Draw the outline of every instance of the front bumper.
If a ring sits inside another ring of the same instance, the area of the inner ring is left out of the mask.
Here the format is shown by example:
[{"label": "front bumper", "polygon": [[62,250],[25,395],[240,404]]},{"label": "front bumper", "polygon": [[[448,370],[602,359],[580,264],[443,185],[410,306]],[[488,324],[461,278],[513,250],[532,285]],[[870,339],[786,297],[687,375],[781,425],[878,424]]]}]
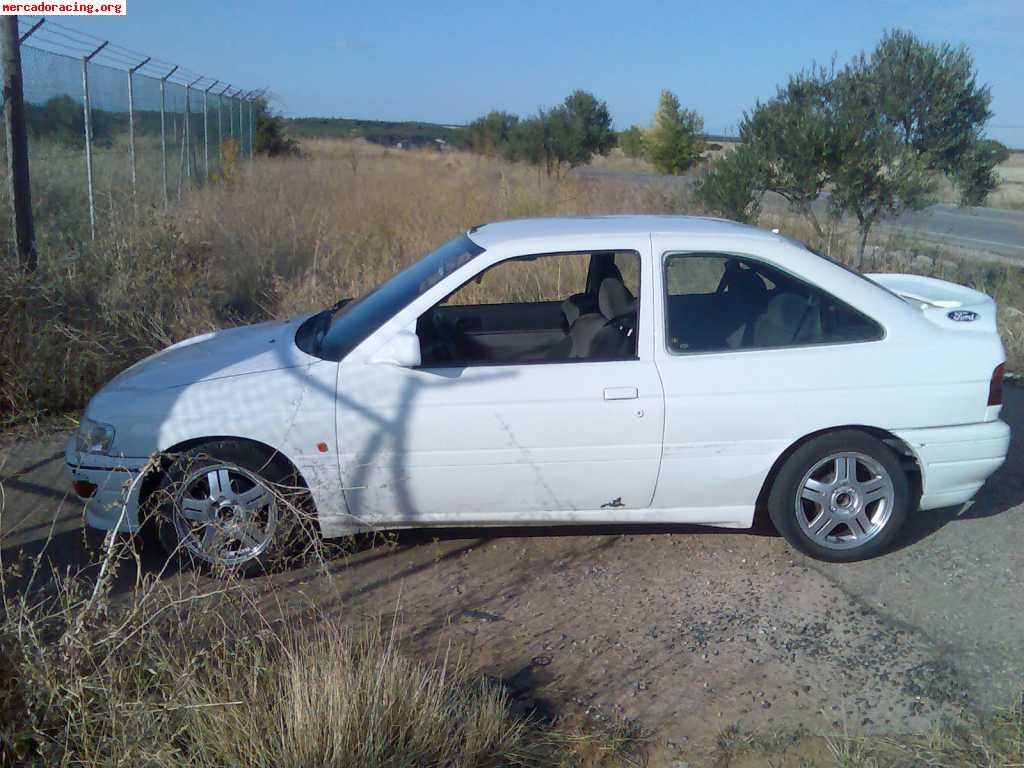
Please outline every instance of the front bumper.
[{"label": "front bumper", "polygon": [[134,458],[112,457],[90,454],[79,454],[75,449],[75,439],[73,436],[65,451],[65,459],[73,480],[87,482],[96,486],[95,494],[87,498],[79,497],[84,504],[86,523],[91,527],[103,530],[115,530],[125,532],[136,532],[139,528],[139,494],[142,471],[149,462],[149,458]]},{"label": "front bumper", "polygon": [[920,509],[930,509],[961,504],[971,499],[988,479],[1004,462],[1009,448],[1010,427],[1005,423],[998,419],[988,422],[947,427],[895,431],[896,436],[903,440],[914,451],[922,472],[923,490]]}]

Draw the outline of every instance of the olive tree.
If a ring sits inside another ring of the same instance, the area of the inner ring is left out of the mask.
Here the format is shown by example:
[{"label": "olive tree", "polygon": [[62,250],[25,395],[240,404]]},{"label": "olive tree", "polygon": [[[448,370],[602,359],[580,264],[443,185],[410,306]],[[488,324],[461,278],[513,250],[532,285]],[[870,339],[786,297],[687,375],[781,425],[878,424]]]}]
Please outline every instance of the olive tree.
[{"label": "olive tree", "polygon": [[879,114],[878,84],[876,74],[863,58],[859,57],[842,71],[833,81],[831,99],[834,116],[830,136],[829,179],[830,183],[829,208],[833,215],[851,214],[858,223],[857,265],[861,266],[869,232],[878,221],[897,216],[906,211],[922,209],[932,201],[935,183],[926,154],[917,151],[904,140],[899,131]]},{"label": "olive tree", "polygon": [[982,130],[990,115],[991,94],[989,88],[978,83],[971,54],[965,46],[954,47],[947,43],[933,44],[922,42],[913,33],[903,30],[894,30],[886,33],[871,55],[869,64],[878,105],[885,120],[896,129],[902,141],[923,159],[929,168],[950,178],[960,189],[962,203],[977,204],[999,183],[992,171],[998,162],[996,155],[983,146]]},{"label": "olive tree", "polygon": [[830,103],[833,78],[829,72],[821,69],[801,73],[792,77],[785,86],[778,89],[776,96],[766,103],[756,105],[752,112],[744,115],[739,131],[741,143],[752,148],[758,159],[756,166],[761,175],[756,182],[765,190],[774,192],[786,200],[792,209],[803,215],[810,222],[819,238],[824,238],[823,230],[812,206],[820,196],[829,179],[830,133],[833,127]]},{"label": "olive tree", "polygon": [[766,172],[764,158],[753,145],[741,144],[711,164],[696,184],[695,195],[698,201],[710,211],[726,218],[746,223],[756,223],[759,217],[764,188],[763,180]]}]

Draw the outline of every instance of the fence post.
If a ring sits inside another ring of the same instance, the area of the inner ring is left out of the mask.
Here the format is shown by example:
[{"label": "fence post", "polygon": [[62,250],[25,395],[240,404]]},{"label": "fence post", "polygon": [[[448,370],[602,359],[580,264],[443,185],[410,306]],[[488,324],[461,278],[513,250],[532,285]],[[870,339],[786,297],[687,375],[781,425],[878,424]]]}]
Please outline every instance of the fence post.
[{"label": "fence post", "polygon": [[217,85],[219,81],[215,80],[209,87],[204,90],[203,97],[203,120],[204,142],[204,183],[209,183],[209,141],[208,118],[208,96],[211,89]]},{"label": "fence post", "polygon": [[82,59],[82,75],[86,167],[87,173],[87,186],[90,223],[91,239],[96,239],[96,222],[93,177],[91,111],[88,74],[88,65],[91,59],[106,47],[109,42],[105,41]]},{"label": "fence post", "polygon": [[223,151],[222,147],[224,139],[223,132],[223,104],[224,96],[230,88],[230,84],[227,84],[223,90],[218,95],[218,161],[223,172]]},{"label": "fence post", "polygon": [[255,131],[256,123],[254,109],[257,101],[253,100],[250,103],[250,159],[254,158],[255,142]]},{"label": "fence post", "polygon": [[[2,49],[3,83],[3,119],[7,150],[7,166],[9,191],[11,203],[12,228],[15,238],[15,250],[24,270],[30,272],[37,268],[37,258],[32,213],[27,134],[24,107],[23,83],[17,22],[18,16],[2,16],[0,20],[0,45]],[[39,27],[39,22],[26,36]]]},{"label": "fence post", "polygon": [[160,119],[161,141],[161,163],[163,194],[165,208],[169,206],[169,201],[167,171],[166,146],[165,111],[165,84],[167,80],[179,68],[175,65],[167,74],[160,79]]},{"label": "fence post", "polygon": [[150,57],[147,57],[144,61],[128,70],[128,91],[129,113],[129,157],[130,173],[132,189],[133,207],[137,207],[137,183],[136,160],[135,133],[134,106],[133,78],[136,71],[150,61]]},{"label": "fence post", "polygon": [[205,77],[201,76],[192,82],[186,84],[185,117],[184,139],[185,143],[185,165],[186,177],[191,183],[192,175],[192,159],[193,153],[191,123],[191,114],[190,101],[191,89]]},{"label": "fence post", "polygon": [[239,130],[240,152],[241,156],[244,158],[245,149],[244,136],[243,121],[244,117],[243,112],[243,107],[245,95],[242,91],[239,91],[238,105],[239,109],[238,120],[239,118]]}]

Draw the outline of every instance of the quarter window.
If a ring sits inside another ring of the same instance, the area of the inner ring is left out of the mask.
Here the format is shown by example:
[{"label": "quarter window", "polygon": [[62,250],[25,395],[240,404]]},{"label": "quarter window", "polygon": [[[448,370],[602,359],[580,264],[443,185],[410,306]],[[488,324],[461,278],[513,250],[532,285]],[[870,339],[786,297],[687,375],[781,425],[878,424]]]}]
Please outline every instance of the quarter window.
[{"label": "quarter window", "polygon": [[725,254],[695,253],[691,254],[670,254],[665,261],[667,343],[671,351],[681,353],[706,352],[876,340],[884,336],[880,324],[835,297],[783,271],[752,259]]}]

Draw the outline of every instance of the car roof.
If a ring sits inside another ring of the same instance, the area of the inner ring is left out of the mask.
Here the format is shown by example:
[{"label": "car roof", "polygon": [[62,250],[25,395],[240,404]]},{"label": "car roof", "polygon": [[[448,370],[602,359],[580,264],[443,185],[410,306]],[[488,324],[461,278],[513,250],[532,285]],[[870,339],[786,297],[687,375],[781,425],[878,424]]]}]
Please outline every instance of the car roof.
[{"label": "car roof", "polygon": [[782,239],[777,233],[727,220],[707,217],[659,215],[610,215],[606,216],[572,216],[552,218],[515,219],[490,223],[474,227],[467,232],[472,240],[485,248],[520,240],[571,238],[590,235],[643,235],[655,233],[695,236],[716,236],[727,238],[761,239],[777,243]]}]

